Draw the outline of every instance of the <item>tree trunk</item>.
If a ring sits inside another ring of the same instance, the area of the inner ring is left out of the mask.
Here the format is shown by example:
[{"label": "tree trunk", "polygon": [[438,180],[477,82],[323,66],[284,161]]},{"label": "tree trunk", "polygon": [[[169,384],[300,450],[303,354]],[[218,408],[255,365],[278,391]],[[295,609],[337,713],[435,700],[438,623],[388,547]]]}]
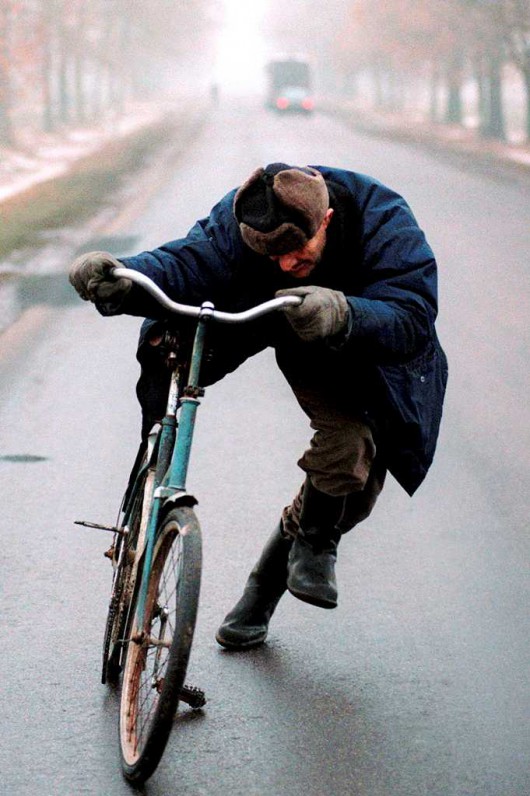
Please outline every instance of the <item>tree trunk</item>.
[{"label": "tree trunk", "polygon": [[526,140],[530,142],[530,62],[527,67],[524,71],[524,82],[526,93]]},{"label": "tree trunk", "polygon": [[70,51],[68,37],[68,29],[64,17],[64,3],[60,0],[57,11],[56,22],[58,45],[57,61],[58,99],[58,111],[60,123],[64,125],[68,124],[70,120],[70,102],[68,73]]},{"label": "tree trunk", "polygon": [[439,121],[439,92],[440,78],[439,71],[434,63],[431,68],[430,89],[429,118],[431,122],[436,123]]},{"label": "tree trunk", "polygon": [[86,121],[86,110],[84,84],[84,76],[85,60],[82,51],[82,45],[83,27],[80,19],[78,22],[78,31],[76,35],[76,45],[73,60],[73,99],[75,110],[75,117],[77,122],[81,124]]},{"label": "tree trunk", "polygon": [[463,118],[463,110],[461,93],[462,81],[462,57],[460,53],[455,53],[450,61],[447,74],[447,87],[448,91],[445,117],[444,121],[448,124],[457,124],[461,126]]},{"label": "tree trunk", "polygon": [[384,99],[383,78],[381,65],[378,60],[373,62],[372,71],[374,90],[374,104],[377,109],[381,109],[384,104]]},{"label": "tree trunk", "polygon": [[489,56],[488,63],[488,77],[487,81],[488,95],[488,110],[486,123],[481,131],[484,137],[500,140],[505,140],[505,132],[504,113],[502,97],[502,59],[498,53],[493,53]]},{"label": "tree trunk", "polygon": [[55,0],[48,0],[47,4],[42,9],[42,72],[41,76],[42,88],[42,100],[43,106],[42,111],[43,115],[42,119],[43,131],[52,133],[55,128],[55,117],[53,105],[53,36],[54,8]]},{"label": "tree trunk", "polygon": [[73,59],[73,71],[75,115],[78,123],[85,123],[87,118],[86,75],[89,61],[86,55],[85,44],[88,28],[88,14],[84,0],[77,4],[76,16],[75,41]]},{"label": "tree trunk", "polygon": [[0,5],[0,145],[5,145],[10,146],[13,142],[13,128],[11,120],[11,109],[12,99],[10,65],[10,30],[11,12],[10,3],[2,2]]},{"label": "tree trunk", "polygon": [[479,57],[476,63],[476,79],[478,94],[478,129],[481,135],[484,135],[484,130],[488,127],[489,111],[488,79],[483,58]]}]

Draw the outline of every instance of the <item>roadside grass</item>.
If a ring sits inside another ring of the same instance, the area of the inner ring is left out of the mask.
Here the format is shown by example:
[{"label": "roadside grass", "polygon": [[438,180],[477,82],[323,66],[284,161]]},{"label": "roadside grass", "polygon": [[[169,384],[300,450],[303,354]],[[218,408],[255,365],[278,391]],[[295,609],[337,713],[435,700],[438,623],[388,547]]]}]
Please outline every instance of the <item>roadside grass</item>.
[{"label": "roadside grass", "polygon": [[119,190],[125,178],[145,167],[159,147],[163,146],[182,133],[178,128],[179,122],[174,120],[165,120],[108,144],[102,149],[78,161],[69,173],[39,184],[0,204],[0,260],[17,249],[30,247],[38,244],[41,236],[49,230],[84,221],[109,204],[112,196]]}]

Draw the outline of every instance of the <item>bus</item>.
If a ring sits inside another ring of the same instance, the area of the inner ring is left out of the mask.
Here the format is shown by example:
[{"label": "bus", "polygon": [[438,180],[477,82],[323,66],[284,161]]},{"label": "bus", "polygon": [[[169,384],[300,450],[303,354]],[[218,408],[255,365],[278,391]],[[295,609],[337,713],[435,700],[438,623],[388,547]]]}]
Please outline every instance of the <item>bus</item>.
[{"label": "bus", "polygon": [[267,94],[266,103],[268,107],[280,111],[294,111],[311,112],[314,108],[312,67],[309,59],[301,56],[289,56],[271,59],[266,65],[267,83]]}]

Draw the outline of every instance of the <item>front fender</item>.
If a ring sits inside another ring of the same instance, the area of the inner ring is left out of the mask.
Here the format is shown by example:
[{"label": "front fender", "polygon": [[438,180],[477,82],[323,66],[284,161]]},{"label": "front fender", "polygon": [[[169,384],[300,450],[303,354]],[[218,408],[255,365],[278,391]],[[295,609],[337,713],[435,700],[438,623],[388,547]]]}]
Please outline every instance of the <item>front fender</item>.
[{"label": "front fender", "polygon": [[194,495],[185,491],[178,491],[166,497],[163,503],[162,509],[165,513],[175,507],[182,506],[193,508],[198,502]]}]

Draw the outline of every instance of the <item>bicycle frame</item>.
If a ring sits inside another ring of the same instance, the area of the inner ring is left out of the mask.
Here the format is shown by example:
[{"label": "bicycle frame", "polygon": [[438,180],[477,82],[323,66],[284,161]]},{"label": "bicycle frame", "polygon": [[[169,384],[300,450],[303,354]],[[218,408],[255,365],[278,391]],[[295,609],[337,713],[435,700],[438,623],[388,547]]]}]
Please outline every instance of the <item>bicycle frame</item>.
[{"label": "bicycle frame", "polygon": [[140,586],[136,614],[136,628],[137,640],[142,638],[146,622],[145,611],[149,579],[161,513],[166,504],[180,502],[195,505],[196,499],[186,492],[186,480],[197,411],[203,392],[199,385],[199,377],[203,356],[207,325],[211,319],[229,324],[249,321],[285,307],[299,305],[303,299],[297,296],[285,296],[269,300],[251,309],[236,313],[217,311],[211,302],[205,302],[199,307],[180,304],[171,300],[153,281],[141,273],[124,268],[117,268],[112,272],[115,278],[126,278],[143,287],[169,312],[195,318],[197,322],[192,348],[187,384],[183,389],[180,383],[180,366],[177,360],[171,379],[166,414],[161,426],[160,434],[156,447],[156,470],[152,505],[147,527],[144,559],[140,574]]},{"label": "bicycle frame", "polygon": [[[203,356],[207,322],[212,316],[215,307],[208,301],[201,306],[193,342],[189,372],[187,383],[183,389],[179,383],[180,367],[178,362],[172,372],[166,414],[161,425],[152,509],[147,528],[144,563],[142,567],[137,610],[137,633],[141,635],[144,631],[145,608],[149,578],[145,576],[150,572],[161,510],[169,502],[176,502],[179,498],[196,504],[197,500],[186,492],[186,481],[195,425],[195,419],[203,391],[199,385],[199,377]],[[177,422],[177,413],[180,408],[179,416]]]}]

